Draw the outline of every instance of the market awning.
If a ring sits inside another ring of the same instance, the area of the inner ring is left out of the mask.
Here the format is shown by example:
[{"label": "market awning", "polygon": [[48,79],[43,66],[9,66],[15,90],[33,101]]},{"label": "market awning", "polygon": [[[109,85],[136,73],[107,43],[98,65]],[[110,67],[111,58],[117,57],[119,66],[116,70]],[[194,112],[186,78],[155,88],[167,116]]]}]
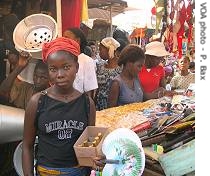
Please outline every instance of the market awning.
[{"label": "market awning", "polygon": [[120,0],[88,0],[88,11],[89,19],[98,18],[102,19],[106,19],[106,20],[110,21],[110,18],[124,12],[124,11],[127,6],[127,2]]},{"label": "market awning", "polygon": [[[94,18],[100,19],[104,19],[109,21],[110,19],[110,11],[99,8],[90,8],[92,9],[88,9],[88,13],[89,19],[96,19]],[[119,12],[112,12],[111,17],[113,17],[119,14]]]},{"label": "market awning", "polygon": [[88,0],[88,8],[101,8],[105,10],[111,6],[113,6],[113,11],[121,11],[125,8],[127,7],[127,2],[120,0]]},{"label": "market awning", "polygon": [[99,19],[103,19],[107,20],[110,24],[110,35],[112,35],[112,17],[124,12],[125,8],[128,7],[127,4],[127,2],[120,0],[88,0],[88,11],[89,19],[94,19],[98,18]]}]

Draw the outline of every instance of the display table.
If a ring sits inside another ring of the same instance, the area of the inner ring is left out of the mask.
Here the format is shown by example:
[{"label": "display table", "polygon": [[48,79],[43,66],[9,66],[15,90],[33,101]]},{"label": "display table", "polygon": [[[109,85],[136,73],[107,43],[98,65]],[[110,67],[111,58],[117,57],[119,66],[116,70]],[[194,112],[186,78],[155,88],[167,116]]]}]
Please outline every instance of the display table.
[{"label": "display table", "polygon": [[[134,127],[140,124],[144,123],[148,121],[152,124],[151,128],[137,133],[141,139],[144,150],[146,157],[146,162],[145,169],[143,175],[146,176],[155,176],[164,175],[168,176],[195,175],[195,133],[194,135],[195,127],[195,121],[194,108],[192,111],[191,107],[195,107],[194,106],[193,102],[187,98],[184,101],[180,99],[181,97],[174,97],[171,104],[165,99],[159,99],[151,100],[141,103],[128,104],[128,105],[111,108],[96,112],[96,126],[109,127],[111,131],[118,128],[125,128],[134,129]],[[154,149],[154,146],[162,147],[162,151],[155,151],[158,149]],[[166,112],[162,111],[165,107]],[[180,102],[176,100],[180,100]],[[171,105],[168,107],[166,106]]]},{"label": "display table", "polygon": [[105,127],[109,127],[111,131],[112,130],[119,128],[130,128],[130,129],[138,124],[140,124],[148,120],[148,119],[143,116],[142,113],[143,110],[146,109],[150,108],[156,105],[160,101],[157,99],[155,100],[151,100],[141,103],[135,103],[117,107],[105,109],[101,111],[97,111],[96,114],[96,126]]}]

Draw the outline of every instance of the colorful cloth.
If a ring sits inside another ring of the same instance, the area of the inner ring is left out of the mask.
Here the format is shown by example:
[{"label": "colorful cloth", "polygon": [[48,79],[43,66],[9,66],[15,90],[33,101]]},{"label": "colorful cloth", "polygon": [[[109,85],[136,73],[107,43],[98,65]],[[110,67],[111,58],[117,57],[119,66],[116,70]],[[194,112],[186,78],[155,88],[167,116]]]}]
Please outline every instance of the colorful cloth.
[{"label": "colorful cloth", "polygon": [[163,79],[165,76],[165,72],[163,67],[158,65],[157,67],[152,68],[148,71],[144,65],[139,73],[139,79],[141,83],[141,85],[143,89],[146,93],[150,93],[154,91],[155,90],[160,87],[160,83],[161,79]]},{"label": "colorful cloth", "polygon": [[64,37],[60,37],[55,39],[50,42],[46,43],[43,44],[42,51],[42,58],[45,63],[47,61],[47,57],[51,54],[57,51],[58,51],[62,50],[67,51],[76,56],[78,56],[80,53],[80,48],[79,44],[75,41],[71,39]]},{"label": "colorful cloth", "polygon": [[50,168],[52,167],[40,166],[40,164],[37,168],[37,170],[38,176],[59,176],[57,175],[62,176],[87,176],[88,174],[88,168],[84,167],[80,167],[66,168]]},{"label": "colorful cloth", "polygon": [[111,81],[119,74],[121,73],[122,69],[121,67],[113,68],[114,69],[107,68],[106,69],[105,64],[99,64],[101,65],[97,65],[97,78],[99,87],[96,94],[96,100],[95,98],[96,104],[96,109],[98,110],[102,110],[107,108],[108,106],[108,95],[110,88]]},{"label": "colorful cloth", "polygon": [[81,24],[81,13],[80,13],[82,9],[82,1],[80,0],[63,0],[65,1],[61,1],[61,13],[62,29],[62,33],[69,28],[73,27],[77,27],[79,28]]}]

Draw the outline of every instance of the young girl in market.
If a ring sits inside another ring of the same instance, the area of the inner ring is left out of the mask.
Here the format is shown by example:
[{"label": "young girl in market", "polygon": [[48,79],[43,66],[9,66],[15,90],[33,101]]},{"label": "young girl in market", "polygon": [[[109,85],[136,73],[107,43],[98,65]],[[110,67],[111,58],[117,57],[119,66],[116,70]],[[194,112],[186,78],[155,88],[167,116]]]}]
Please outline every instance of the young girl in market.
[{"label": "young girl in market", "polygon": [[190,72],[189,71],[190,60],[189,57],[185,56],[184,56],[180,59],[179,59],[178,63],[179,71],[178,75],[174,76],[171,81],[170,83],[172,90],[178,89],[182,89],[187,90],[187,88],[188,88],[190,84],[195,83],[195,74],[194,74]]},{"label": "young girl in market", "polygon": [[110,90],[108,98],[108,103],[109,107],[111,107],[123,105],[136,102],[142,102],[143,100],[143,91],[140,85],[138,77],[138,73],[143,65],[145,60],[145,56],[143,50],[137,45],[129,44],[131,45],[126,46],[122,51],[119,58],[118,63],[119,66],[123,66],[123,69],[121,73],[113,79]]},{"label": "young girl in market", "polygon": [[40,93],[35,94],[30,100],[26,109],[25,114],[23,142],[23,169],[24,175],[33,176],[34,168],[33,164],[34,158],[34,144],[36,136],[37,134],[38,138],[37,167],[37,174],[40,176],[49,175],[82,176],[89,175],[87,167],[79,167],[73,147],[74,144],[87,126],[90,125],[95,125],[95,108],[93,100],[84,93],[81,93],[72,87],[78,68],[78,59],[77,57],[80,53],[80,48],[77,42],[70,39],[61,37],[44,44],[42,53],[43,55],[43,61],[47,63],[48,66],[49,76],[53,86]]},{"label": "young girl in market", "polygon": [[138,74],[144,64],[145,60],[145,56],[143,51],[138,45],[130,44],[124,48],[121,53],[118,61],[118,65],[123,67],[122,72],[113,79],[108,97],[108,106],[111,107],[123,105],[132,103],[139,102],[157,97],[158,92],[152,93],[145,93],[144,89],[142,88],[141,83],[138,78]]}]

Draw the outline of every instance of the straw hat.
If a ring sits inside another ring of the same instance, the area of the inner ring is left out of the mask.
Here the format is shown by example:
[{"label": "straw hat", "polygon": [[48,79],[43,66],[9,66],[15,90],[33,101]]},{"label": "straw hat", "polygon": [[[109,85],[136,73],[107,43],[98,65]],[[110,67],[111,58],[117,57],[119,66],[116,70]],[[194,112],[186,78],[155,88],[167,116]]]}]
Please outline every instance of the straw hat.
[{"label": "straw hat", "polygon": [[152,42],[148,44],[147,44],[145,48],[146,50],[145,54],[154,56],[161,57],[165,56],[170,55],[170,53],[166,51],[164,44],[160,42],[156,41]]}]

